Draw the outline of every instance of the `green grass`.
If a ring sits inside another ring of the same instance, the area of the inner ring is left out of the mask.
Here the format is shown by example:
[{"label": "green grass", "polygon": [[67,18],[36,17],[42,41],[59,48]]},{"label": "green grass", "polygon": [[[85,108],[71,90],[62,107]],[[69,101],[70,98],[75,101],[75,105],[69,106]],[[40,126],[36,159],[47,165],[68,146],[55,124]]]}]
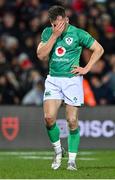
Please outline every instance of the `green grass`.
[{"label": "green grass", "polygon": [[[50,150],[50,152],[46,151],[34,151],[36,152],[30,151],[25,152],[19,151],[9,151],[11,152],[5,151],[0,151],[0,178],[3,179],[5,178],[10,179],[10,178],[15,179],[23,179],[27,178],[28,179],[30,178],[35,179],[39,179],[39,178],[43,179],[47,178],[52,179],[82,179],[103,179],[110,179],[115,178],[115,151],[105,150],[98,151],[94,150],[89,150],[91,151],[80,151],[79,155],[78,156],[78,171],[70,171],[66,170],[67,164],[67,155],[63,160],[62,165],[60,169],[56,171],[50,169],[53,154]],[[41,159],[41,158],[45,158],[46,159]]]}]

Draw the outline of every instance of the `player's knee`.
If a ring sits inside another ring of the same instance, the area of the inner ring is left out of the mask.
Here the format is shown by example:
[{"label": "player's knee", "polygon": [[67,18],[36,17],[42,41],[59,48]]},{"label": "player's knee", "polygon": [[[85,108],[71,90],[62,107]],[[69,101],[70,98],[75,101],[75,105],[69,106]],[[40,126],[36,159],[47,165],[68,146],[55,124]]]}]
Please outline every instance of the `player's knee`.
[{"label": "player's knee", "polygon": [[45,121],[46,125],[50,127],[51,126],[54,124],[54,120],[53,116],[49,115],[45,115]]},{"label": "player's knee", "polygon": [[69,118],[68,120],[68,124],[70,129],[73,130],[77,128],[78,128],[78,123],[77,119],[73,117],[74,118]]}]

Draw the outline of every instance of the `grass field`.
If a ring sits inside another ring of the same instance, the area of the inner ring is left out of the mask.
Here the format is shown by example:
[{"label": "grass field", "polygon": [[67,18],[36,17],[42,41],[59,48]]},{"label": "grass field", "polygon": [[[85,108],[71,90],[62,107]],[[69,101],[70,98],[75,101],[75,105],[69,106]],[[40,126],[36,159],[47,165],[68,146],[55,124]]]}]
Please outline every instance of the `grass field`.
[{"label": "grass field", "polygon": [[50,166],[52,161],[53,152],[49,151],[9,151],[0,151],[0,177],[1,179],[6,178],[11,179],[9,178],[15,179],[20,178],[26,179],[24,178],[40,179],[38,178],[45,179],[54,179],[83,179],[87,178],[88,179],[92,178],[97,179],[97,178],[102,179],[100,178],[106,179],[106,178],[110,179],[115,178],[115,151],[104,150],[98,151],[92,150],[88,150],[90,151],[80,151],[78,155],[78,171],[70,171],[66,170],[67,164],[67,154],[63,160],[62,165],[60,169],[55,171],[51,170]]}]

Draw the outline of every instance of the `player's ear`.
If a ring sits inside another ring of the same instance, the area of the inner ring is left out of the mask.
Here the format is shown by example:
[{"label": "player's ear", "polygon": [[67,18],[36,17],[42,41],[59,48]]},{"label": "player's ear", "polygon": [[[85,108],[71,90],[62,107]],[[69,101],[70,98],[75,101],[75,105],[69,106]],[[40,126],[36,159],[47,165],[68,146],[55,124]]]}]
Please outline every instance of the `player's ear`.
[{"label": "player's ear", "polygon": [[69,23],[69,19],[70,18],[66,17],[66,23]]},{"label": "player's ear", "polygon": [[54,24],[52,23],[51,22],[52,28],[54,28]]}]

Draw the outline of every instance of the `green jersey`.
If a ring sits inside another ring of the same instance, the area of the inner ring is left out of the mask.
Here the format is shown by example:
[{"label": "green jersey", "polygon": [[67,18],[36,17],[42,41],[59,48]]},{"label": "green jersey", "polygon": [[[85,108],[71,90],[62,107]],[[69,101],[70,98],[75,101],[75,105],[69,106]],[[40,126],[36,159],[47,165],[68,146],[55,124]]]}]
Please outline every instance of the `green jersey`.
[{"label": "green jersey", "polygon": [[[71,67],[75,65],[79,66],[79,63],[80,57],[83,47],[90,48],[94,41],[94,38],[87,32],[83,30],[69,24],[67,28],[56,41],[49,56],[49,73],[51,76],[66,77],[71,77],[75,75],[71,73],[71,70],[73,70],[73,67]],[[45,28],[42,34],[41,38],[42,42],[46,42],[48,41],[52,34],[52,28],[50,27],[46,28]]]}]

